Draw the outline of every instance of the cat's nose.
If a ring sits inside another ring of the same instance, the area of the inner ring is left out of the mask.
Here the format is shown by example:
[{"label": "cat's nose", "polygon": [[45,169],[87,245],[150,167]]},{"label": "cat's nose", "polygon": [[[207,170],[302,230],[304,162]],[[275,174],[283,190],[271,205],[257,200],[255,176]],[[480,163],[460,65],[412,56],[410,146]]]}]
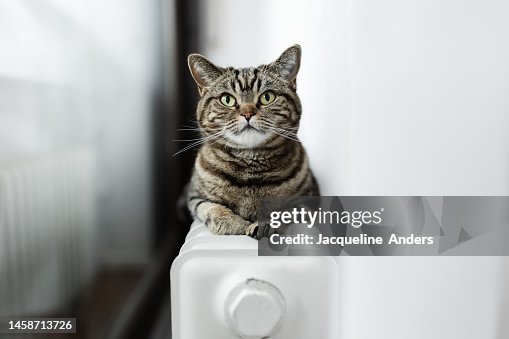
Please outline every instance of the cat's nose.
[{"label": "cat's nose", "polygon": [[248,121],[254,116],[256,115],[256,106],[252,104],[242,104],[240,108],[240,115],[242,116]]},{"label": "cat's nose", "polygon": [[255,113],[251,111],[245,111],[247,112],[242,112],[241,114],[248,122],[251,118],[251,117],[255,115]]}]

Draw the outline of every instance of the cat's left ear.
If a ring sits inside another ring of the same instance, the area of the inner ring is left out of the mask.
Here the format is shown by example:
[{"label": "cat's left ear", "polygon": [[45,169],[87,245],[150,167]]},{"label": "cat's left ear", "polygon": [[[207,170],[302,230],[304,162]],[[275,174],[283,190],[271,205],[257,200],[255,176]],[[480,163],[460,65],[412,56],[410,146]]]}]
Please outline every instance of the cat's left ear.
[{"label": "cat's left ear", "polygon": [[218,77],[222,75],[225,70],[215,65],[211,62],[201,55],[197,54],[191,54],[188,58],[188,64],[191,74],[198,86],[199,91],[201,96],[203,89],[212,85]]},{"label": "cat's left ear", "polygon": [[301,57],[301,47],[297,44],[290,47],[283,52],[277,60],[273,62],[269,65],[269,69],[273,72],[279,75],[280,77],[289,82],[295,83],[296,78],[300,67]]}]

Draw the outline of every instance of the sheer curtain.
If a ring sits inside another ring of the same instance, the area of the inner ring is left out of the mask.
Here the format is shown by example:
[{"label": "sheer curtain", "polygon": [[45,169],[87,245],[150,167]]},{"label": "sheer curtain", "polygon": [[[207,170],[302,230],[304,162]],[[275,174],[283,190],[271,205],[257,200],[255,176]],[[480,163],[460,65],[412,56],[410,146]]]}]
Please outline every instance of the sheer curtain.
[{"label": "sheer curtain", "polygon": [[[151,202],[150,126],[154,94],[159,70],[159,2],[141,0],[75,1],[45,0],[39,1],[22,0],[18,1],[0,1],[0,163],[9,165],[19,159],[46,158],[51,159],[54,155],[75,150],[84,150],[95,158],[96,186],[98,190],[94,196],[98,223],[95,247],[98,264],[115,265],[138,265],[146,262],[150,253],[151,222],[150,218]],[[65,213],[65,203],[55,207]]]}]

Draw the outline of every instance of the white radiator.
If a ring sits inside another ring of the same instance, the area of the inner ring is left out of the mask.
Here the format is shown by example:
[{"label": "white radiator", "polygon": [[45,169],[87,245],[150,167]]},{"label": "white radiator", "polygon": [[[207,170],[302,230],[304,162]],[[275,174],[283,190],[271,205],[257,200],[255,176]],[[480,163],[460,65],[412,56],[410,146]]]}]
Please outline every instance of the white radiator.
[{"label": "white radiator", "polygon": [[256,241],[246,236],[222,236],[214,235],[201,223],[195,221],[178,256],[172,264],[171,274],[172,324],[172,339],[201,339],[205,338],[238,339],[260,339],[264,338],[279,339],[307,339],[311,338],[330,339],[338,339],[338,314],[339,310],[338,295],[338,267],[334,257],[258,256]]},{"label": "white radiator", "polygon": [[29,315],[42,315],[57,311],[75,297],[81,288],[92,276],[95,264],[93,248],[95,218],[94,213],[93,167],[91,153],[84,151],[76,151],[68,153],[18,161],[0,163],[0,316]]}]

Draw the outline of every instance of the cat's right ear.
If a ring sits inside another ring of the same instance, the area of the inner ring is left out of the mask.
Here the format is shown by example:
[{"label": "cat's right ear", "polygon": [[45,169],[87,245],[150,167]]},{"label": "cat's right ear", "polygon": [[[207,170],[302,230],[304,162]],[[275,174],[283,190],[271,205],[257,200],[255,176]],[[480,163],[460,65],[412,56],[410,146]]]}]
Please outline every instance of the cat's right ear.
[{"label": "cat's right ear", "polygon": [[200,54],[191,54],[188,58],[188,64],[191,74],[198,86],[199,91],[201,96],[204,88],[208,87],[213,84],[216,79],[223,74],[224,71],[225,70],[217,66],[212,63]]}]

